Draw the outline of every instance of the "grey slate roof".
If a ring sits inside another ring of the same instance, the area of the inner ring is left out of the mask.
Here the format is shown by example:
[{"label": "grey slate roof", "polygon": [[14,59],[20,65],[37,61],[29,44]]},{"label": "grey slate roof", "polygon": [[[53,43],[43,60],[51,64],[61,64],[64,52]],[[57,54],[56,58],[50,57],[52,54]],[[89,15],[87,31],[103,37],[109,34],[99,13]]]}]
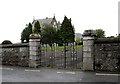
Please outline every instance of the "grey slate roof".
[{"label": "grey slate roof", "polygon": [[38,22],[39,20],[40,25],[44,26],[42,25],[47,24],[51,24],[53,18],[47,18],[43,19],[37,19]]},{"label": "grey slate roof", "polygon": [[[34,26],[35,22],[39,21],[39,22],[42,28],[43,27],[45,26],[45,24],[49,24],[57,26],[58,27],[55,27],[59,29],[61,25],[59,21],[57,23],[55,16],[53,18],[49,18],[47,17],[43,19],[39,19],[33,20],[32,24],[33,24]],[[56,24],[54,24],[55,21]]]}]

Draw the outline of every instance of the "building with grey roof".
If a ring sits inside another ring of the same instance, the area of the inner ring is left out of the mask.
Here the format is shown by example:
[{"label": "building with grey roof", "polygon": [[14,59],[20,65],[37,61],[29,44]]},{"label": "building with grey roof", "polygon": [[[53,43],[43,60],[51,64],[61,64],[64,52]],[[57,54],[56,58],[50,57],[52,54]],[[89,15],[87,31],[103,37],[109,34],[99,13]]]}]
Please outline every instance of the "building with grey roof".
[{"label": "building with grey roof", "polygon": [[43,28],[47,23],[47,25],[51,25],[58,30],[60,27],[61,25],[59,20],[57,23],[56,17],[55,19],[55,15],[53,18],[49,18],[47,17],[43,19],[37,19],[32,22],[33,26],[35,23],[36,22],[38,21],[40,24],[41,28]]}]

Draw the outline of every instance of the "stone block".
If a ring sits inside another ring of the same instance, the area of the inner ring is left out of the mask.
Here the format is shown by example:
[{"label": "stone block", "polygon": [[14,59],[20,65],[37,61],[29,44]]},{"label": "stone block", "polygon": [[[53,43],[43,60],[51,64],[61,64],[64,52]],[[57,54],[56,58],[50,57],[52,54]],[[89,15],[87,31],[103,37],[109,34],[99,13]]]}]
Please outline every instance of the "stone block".
[{"label": "stone block", "polygon": [[93,58],[89,57],[84,57],[83,60],[83,70],[92,70],[90,71],[94,70],[93,63]]},{"label": "stone block", "polygon": [[29,46],[32,47],[39,47],[40,46],[40,42],[29,42]]},{"label": "stone block", "polygon": [[40,66],[40,60],[35,60],[29,59],[29,67],[38,68],[36,67]]},{"label": "stone block", "polygon": [[86,40],[88,41],[83,41],[83,45],[93,45],[94,43],[94,41],[92,40]]},{"label": "stone block", "polygon": [[33,50],[28,52],[30,53],[28,54],[33,55],[39,55],[39,52],[35,50],[34,52]]},{"label": "stone block", "polygon": [[90,51],[86,52],[84,50],[83,55],[83,57],[93,57],[93,53],[88,52]]},{"label": "stone block", "polygon": [[30,51],[34,50],[32,51],[38,51],[40,49],[37,47],[33,47],[35,46],[31,47],[30,45],[29,49]]},{"label": "stone block", "polygon": [[30,39],[29,42],[40,42],[40,39]]},{"label": "stone block", "polygon": [[94,40],[95,38],[96,37],[85,36],[87,37],[83,37],[83,41]]},{"label": "stone block", "polygon": [[87,45],[83,46],[83,52],[86,51],[93,52],[93,45]]},{"label": "stone block", "polygon": [[34,60],[40,60],[40,56],[38,55],[39,56],[35,55],[31,55],[30,54],[29,59]]}]

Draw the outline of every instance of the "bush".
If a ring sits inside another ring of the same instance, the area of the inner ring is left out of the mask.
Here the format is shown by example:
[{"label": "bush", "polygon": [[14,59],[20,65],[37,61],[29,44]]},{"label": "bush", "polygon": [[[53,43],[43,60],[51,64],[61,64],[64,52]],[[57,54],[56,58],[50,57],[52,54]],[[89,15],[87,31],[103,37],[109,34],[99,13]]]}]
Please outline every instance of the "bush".
[{"label": "bush", "polygon": [[12,44],[12,42],[8,40],[4,40],[2,43],[3,45],[6,44]]}]

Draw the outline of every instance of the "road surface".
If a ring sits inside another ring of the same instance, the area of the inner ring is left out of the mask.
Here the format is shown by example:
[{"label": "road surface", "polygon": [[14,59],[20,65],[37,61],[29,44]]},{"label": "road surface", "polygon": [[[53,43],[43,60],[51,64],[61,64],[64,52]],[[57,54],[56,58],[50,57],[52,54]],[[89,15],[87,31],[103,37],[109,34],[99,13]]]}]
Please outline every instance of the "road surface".
[{"label": "road surface", "polygon": [[77,70],[76,71],[66,70],[51,68],[35,68],[37,69],[33,68],[23,67],[5,66],[1,66],[3,67],[0,67],[0,72],[3,72],[1,73],[0,74],[1,78],[2,76],[2,82],[118,82],[119,76],[119,74],[113,74],[103,73],[89,72],[85,72]]}]

